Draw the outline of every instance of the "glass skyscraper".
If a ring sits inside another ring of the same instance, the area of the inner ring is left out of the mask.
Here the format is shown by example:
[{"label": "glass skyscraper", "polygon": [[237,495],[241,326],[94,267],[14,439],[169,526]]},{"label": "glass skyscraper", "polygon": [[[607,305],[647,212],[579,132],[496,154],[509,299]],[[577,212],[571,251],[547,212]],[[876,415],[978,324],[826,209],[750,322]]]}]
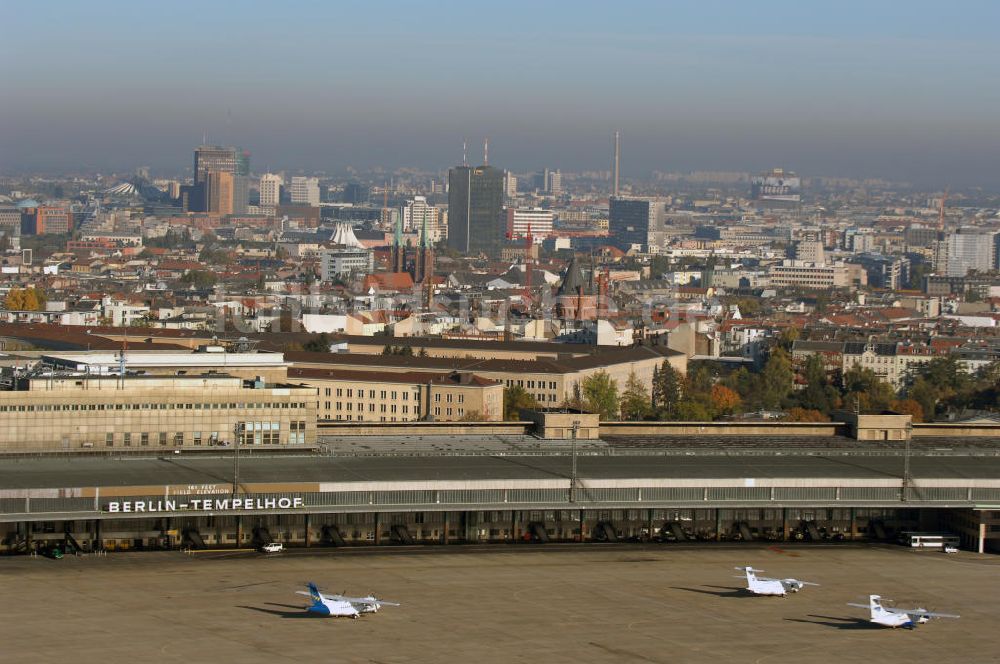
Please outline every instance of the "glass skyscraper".
[{"label": "glass skyscraper", "polygon": [[501,217],[504,193],[504,171],[486,165],[477,167],[461,166],[450,169],[449,177],[448,246],[465,254],[483,253],[492,257],[499,256],[504,238],[504,221]]}]

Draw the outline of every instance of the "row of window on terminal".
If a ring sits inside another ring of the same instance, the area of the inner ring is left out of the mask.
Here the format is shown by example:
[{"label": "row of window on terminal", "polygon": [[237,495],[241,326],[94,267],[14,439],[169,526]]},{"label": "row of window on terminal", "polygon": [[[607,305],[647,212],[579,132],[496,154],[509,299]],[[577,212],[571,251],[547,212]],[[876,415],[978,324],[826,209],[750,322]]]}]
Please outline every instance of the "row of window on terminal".
[{"label": "row of window on terminal", "polygon": [[[461,418],[465,416],[465,408],[460,408],[454,409],[450,407],[442,409],[442,407],[433,407],[433,414],[441,417],[443,409],[450,418],[456,415]],[[337,413],[335,418],[336,420],[357,421],[365,421],[362,404],[358,404],[358,415],[350,414]],[[380,421],[385,422],[387,421],[396,422],[398,417],[392,416],[380,415]],[[403,421],[411,420],[419,416],[419,409],[415,406],[413,412],[413,418],[403,418]],[[409,415],[408,407],[404,405],[402,408],[402,415]],[[386,406],[382,404],[380,412],[387,413]],[[390,413],[396,413],[396,406],[392,404]],[[374,404],[370,404],[369,410],[374,412]],[[347,402],[347,410],[350,411],[352,404]],[[336,405],[338,410],[341,410],[339,401]],[[327,410],[331,403],[327,402]]]},{"label": "row of window on terminal", "polygon": [[[240,445],[275,445],[282,443],[280,422],[245,422],[238,425]],[[109,431],[105,437],[105,446],[112,447],[119,441],[124,447],[139,446],[148,446],[152,443],[150,432],[133,433],[129,432],[118,434]],[[292,421],[289,426],[290,430],[287,439],[287,444],[305,444],[306,421]],[[218,431],[211,432],[193,432],[191,442],[194,446],[223,444]],[[156,432],[156,438],[159,445],[165,446],[172,441],[173,446],[180,447],[186,445],[187,437],[184,432],[175,432],[172,436],[167,432]]]},{"label": "row of window on terminal", "polygon": [[216,410],[239,409],[290,409],[306,408],[305,402],[241,403],[154,403],[132,404],[72,404],[6,405],[0,405],[0,412],[42,412],[65,411],[95,411],[118,410]]}]

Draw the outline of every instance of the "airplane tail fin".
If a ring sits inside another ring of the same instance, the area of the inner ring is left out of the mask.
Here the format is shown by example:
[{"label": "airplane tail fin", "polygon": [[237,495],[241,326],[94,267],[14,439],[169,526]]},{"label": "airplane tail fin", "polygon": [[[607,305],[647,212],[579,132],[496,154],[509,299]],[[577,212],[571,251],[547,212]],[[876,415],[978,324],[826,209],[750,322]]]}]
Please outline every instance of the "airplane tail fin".
[{"label": "airplane tail fin", "polygon": [[309,591],[309,595],[314,604],[322,604],[322,598],[317,587],[314,583],[310,582],[307,584]]},{"label": "airplane tail fin", "polygon": [[746,576],[748,582],[752,581],[756,579],[755,572],[754,568],[748,566],[744,568]]},{"label": "airplane tail fin", "polygon": [[882,609],[881,601],[881,597],[878,595],[869,595],[869,607],[871,612],[873,616],[877,613]]}]

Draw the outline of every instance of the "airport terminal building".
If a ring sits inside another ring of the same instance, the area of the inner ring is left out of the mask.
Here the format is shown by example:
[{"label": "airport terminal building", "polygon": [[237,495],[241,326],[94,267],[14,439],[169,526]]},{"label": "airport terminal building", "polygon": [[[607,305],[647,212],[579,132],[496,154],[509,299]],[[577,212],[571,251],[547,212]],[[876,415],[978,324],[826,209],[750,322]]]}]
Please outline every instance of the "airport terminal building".
[{"label": "airport terminal building", "polygon": [[1000,464],[994,431],[985,426],[911,425],[906,416],[855,416],[853,421],[825,424],[599,423],[592,414],[567,412],[533,412],[520,423],[330,423],[320,428],[317,445],[268,451],[249,448],[187,450],[159,456],[123,454],[0,459],[0,541],[5,552],[24,552],[55,545],[78,549],[193,548],[248,548],[274,541],[305,547],[325,546],[654,540],[666,543],[716,540],[887,541],[904,531],[950,531],[960,535],[964,547],[982,551],[1000,549]]}]

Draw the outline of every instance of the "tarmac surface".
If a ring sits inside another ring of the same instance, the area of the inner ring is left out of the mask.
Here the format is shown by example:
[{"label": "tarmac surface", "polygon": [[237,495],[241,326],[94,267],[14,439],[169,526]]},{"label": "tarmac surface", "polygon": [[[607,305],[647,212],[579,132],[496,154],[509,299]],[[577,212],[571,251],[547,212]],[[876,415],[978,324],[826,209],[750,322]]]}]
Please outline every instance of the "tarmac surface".
[{"label": "tarmac surface", "polygon": [[[786,662],[1000,662],[1000,556],[917,552],[895,546],[813,545],[564,545],[290,551],[269,557],[253,553],[136,553],[59,559],[0,558],[2,662],[377,662],[385,664],[409,662],[726,662],[779,664]],[[308,599],[293,593],[311,579],[327,592],[370,593],[402,604],[356,620],[313,617],[303,611]],[[866,603],[869,592],[897,600],[898,605],[962,614],[959,620],[935,620],[914,630],[893,630],[869,625],[866,610],[846,606],[847,602]],[[747,595],[733,566],[762,567],[768,575],[812,581],[822,585],[782,599]]]}]

